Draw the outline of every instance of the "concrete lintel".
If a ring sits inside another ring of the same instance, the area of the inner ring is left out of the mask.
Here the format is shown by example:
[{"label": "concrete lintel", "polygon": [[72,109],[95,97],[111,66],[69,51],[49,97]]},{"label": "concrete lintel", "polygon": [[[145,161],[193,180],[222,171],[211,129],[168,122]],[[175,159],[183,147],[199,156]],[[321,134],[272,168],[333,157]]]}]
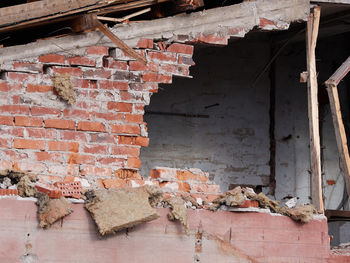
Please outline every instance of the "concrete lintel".
[{"label": "concrete lintel", "polygon": [[[310,6],[309,1],[303,0],[259,0],[252,2],[244,2],[240,4],[212,9],[194,13],[137,23],[115,26],[112,30],[118,37],[126,42],[129,46],[135,47],[139,38],[145,38],[160,39],[172,42],[185,42],[196,41],[201,36],[214,35],[228,37],[244,37],[245,34],[256,27],[266,30],[283,30],[288,29],[290,23],[296,21],[305,21],[310,11]],[[59,38],[54,38],[24,45],[9,47],[0,49],[0,63],[21,59],[29,59],[43,54],[52,53],[62,53],[68,55],[81,55],[83,51],[81,48],[93,45],[104,45],[115,47],[113,43],[100,32],[91,32],[89,33]]]}]

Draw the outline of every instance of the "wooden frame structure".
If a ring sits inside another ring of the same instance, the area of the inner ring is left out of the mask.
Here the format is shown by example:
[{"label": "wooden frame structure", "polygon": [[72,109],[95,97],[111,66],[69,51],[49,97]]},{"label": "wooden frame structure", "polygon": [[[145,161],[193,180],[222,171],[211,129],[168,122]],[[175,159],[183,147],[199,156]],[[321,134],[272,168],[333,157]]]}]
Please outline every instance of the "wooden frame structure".
[{"label": "wooden frame structure", "polygon": [[337,86],[350,70],[350,56],[347,59],[329,79],[325,83],[327,88],[332,116],[336,138],[338,150],[339,154],[340,168],[343,174],[348,196],[350,196],[350,161],[349,152],[348,148],[346,135],[342,118],[341,110],[338,92]]}]

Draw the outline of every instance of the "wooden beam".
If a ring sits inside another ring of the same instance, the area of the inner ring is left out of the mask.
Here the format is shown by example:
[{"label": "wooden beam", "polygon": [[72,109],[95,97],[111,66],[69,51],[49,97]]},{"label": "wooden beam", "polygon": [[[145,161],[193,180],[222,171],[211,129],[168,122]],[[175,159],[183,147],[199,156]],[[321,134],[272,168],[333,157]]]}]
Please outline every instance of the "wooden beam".
[{"label": "wooden beam", "polygon": [[32,20],[20,22],[16,24],[13,24],[8,26],[0,27],[0,34],[32,27],[55,22],[59,19],[63,20],[67,20],[74,19],[73,15],[82,14],[94,10],[98,9],[97,14],[101,15],[109,13],[113,13],[121,11],[125,11],[130,9],[139,8],[169,1],[170,0],[139,0],[135,1],[127,0],[119,0],[120,4],[115,4],[111,6],[108,4],[102,4],[90,6],[75,10],[70,11],[65,13],[61,13],[46,17],[37,18]]},{"label": "wooden beam", "polygon": [[347,59],[325,83],[327,87],[330,86],[337,86],[344,77],[349,73],[350,69],[350,55]]},{"label": "wooden beam", "polygon": [[326,82],[327,90],[329,98],[330,105],[334,127],[336,138],[339,155],[340,163],[340,168],[343,174],[348,196],[350,196],[350,160],[347,139],[344,127],[341,111],[337,86],[340,82],[350,70],[350,56]]},{"label": "wooden beam", "polygon": [[148,8],[141,10],[137,12],[131,14],[121,18],[113,18],[109,17],[97,16],[97,19],[104,21],[109,21],[113,22],[118,23],[125,21],[129,19],[140,15],[151,11],[151,8]]},{"label": "wooden beam", "polygon": [[320,16],[320,7],[315,7],[309,16],[307,24],[307,60],[308,82],[308,109],[309,125],[310,147],[311,184],[311,192],[312,202],[320,212],[324,212],[324,208],[322,192],[321,160],[320,140],[319,129],[318,95],[318,87],[316,67],[315,49],[316,47],[318,33]]},{"label": "wooden beam", "polygon": [[119,49],[120,48],[123,51],[130,56],[134,58],[140,62],[146,65],[147,64],[147,60],[133,49],[126,44],[110,31],[109,28],[104,25],[98,20],[96,16],[95,17],[95,23],[96,27],[115,43]]},{"label": "wooden beam", "polygon": [[[59,13],[64,13],[73,10],[78,9],[89,6],[98,4],[102,0],[44,0],[22,4],[1,8],[0,9],[0,26],[10,25],[19,22],[52,15]],[[110,0],[109,2],[114,2]]]},{"label": "wooden beam", "polygon": [[336,4],[350,4],[350,0],[316,0],[314,1],[310,1],[313,2],[325,3]]}]

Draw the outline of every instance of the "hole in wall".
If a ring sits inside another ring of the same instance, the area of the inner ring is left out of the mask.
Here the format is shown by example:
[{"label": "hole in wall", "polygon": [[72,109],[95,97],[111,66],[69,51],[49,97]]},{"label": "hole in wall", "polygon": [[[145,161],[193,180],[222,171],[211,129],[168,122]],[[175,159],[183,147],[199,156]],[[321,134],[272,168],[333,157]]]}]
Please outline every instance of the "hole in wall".
[{"label": "hole in wall", "polygon": [[198,168],[209,173],[216,183],[220,185],[223,191],[228,190],[230,184],[268,185],[270,172],[269,161],[269,80],[268,76],[262,78],[254,88],[250,86],[252,79],[263,65],[269,58],[269,43],[264,41],[253,38],[236,41],[225,47],[196,46],[194,56],[195,66],[190,69],[193,79],[173,78],[173,84],[161,86],[158,93],[152,96],[150,105],[145,108],[145,114],[144,118],[147,123],[150,140],[150,145],[141,149],[141,157],[142,163],[141,174],[147,177],[150,169],[159,166],[178,168]]}]

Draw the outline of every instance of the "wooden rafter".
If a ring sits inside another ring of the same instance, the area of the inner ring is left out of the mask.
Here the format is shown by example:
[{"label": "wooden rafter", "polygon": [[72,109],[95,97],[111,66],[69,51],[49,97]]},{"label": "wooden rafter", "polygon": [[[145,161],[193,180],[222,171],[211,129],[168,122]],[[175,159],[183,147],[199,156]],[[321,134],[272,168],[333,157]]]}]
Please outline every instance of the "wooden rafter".
[{"label": "wooden rafter", "polygon": [[307,56],[308,86],[308,108],[309,124],[310,146],[310,155],[311,177],[311,192],[312,202],[320,212],[324,212],[324,207],[322,193],[321,159],[319,127],[318,98],[318,88],[316,66],[315,52],[319,27],[320,13],[320,7],[315,7],[310,14],[307,24]]}]

